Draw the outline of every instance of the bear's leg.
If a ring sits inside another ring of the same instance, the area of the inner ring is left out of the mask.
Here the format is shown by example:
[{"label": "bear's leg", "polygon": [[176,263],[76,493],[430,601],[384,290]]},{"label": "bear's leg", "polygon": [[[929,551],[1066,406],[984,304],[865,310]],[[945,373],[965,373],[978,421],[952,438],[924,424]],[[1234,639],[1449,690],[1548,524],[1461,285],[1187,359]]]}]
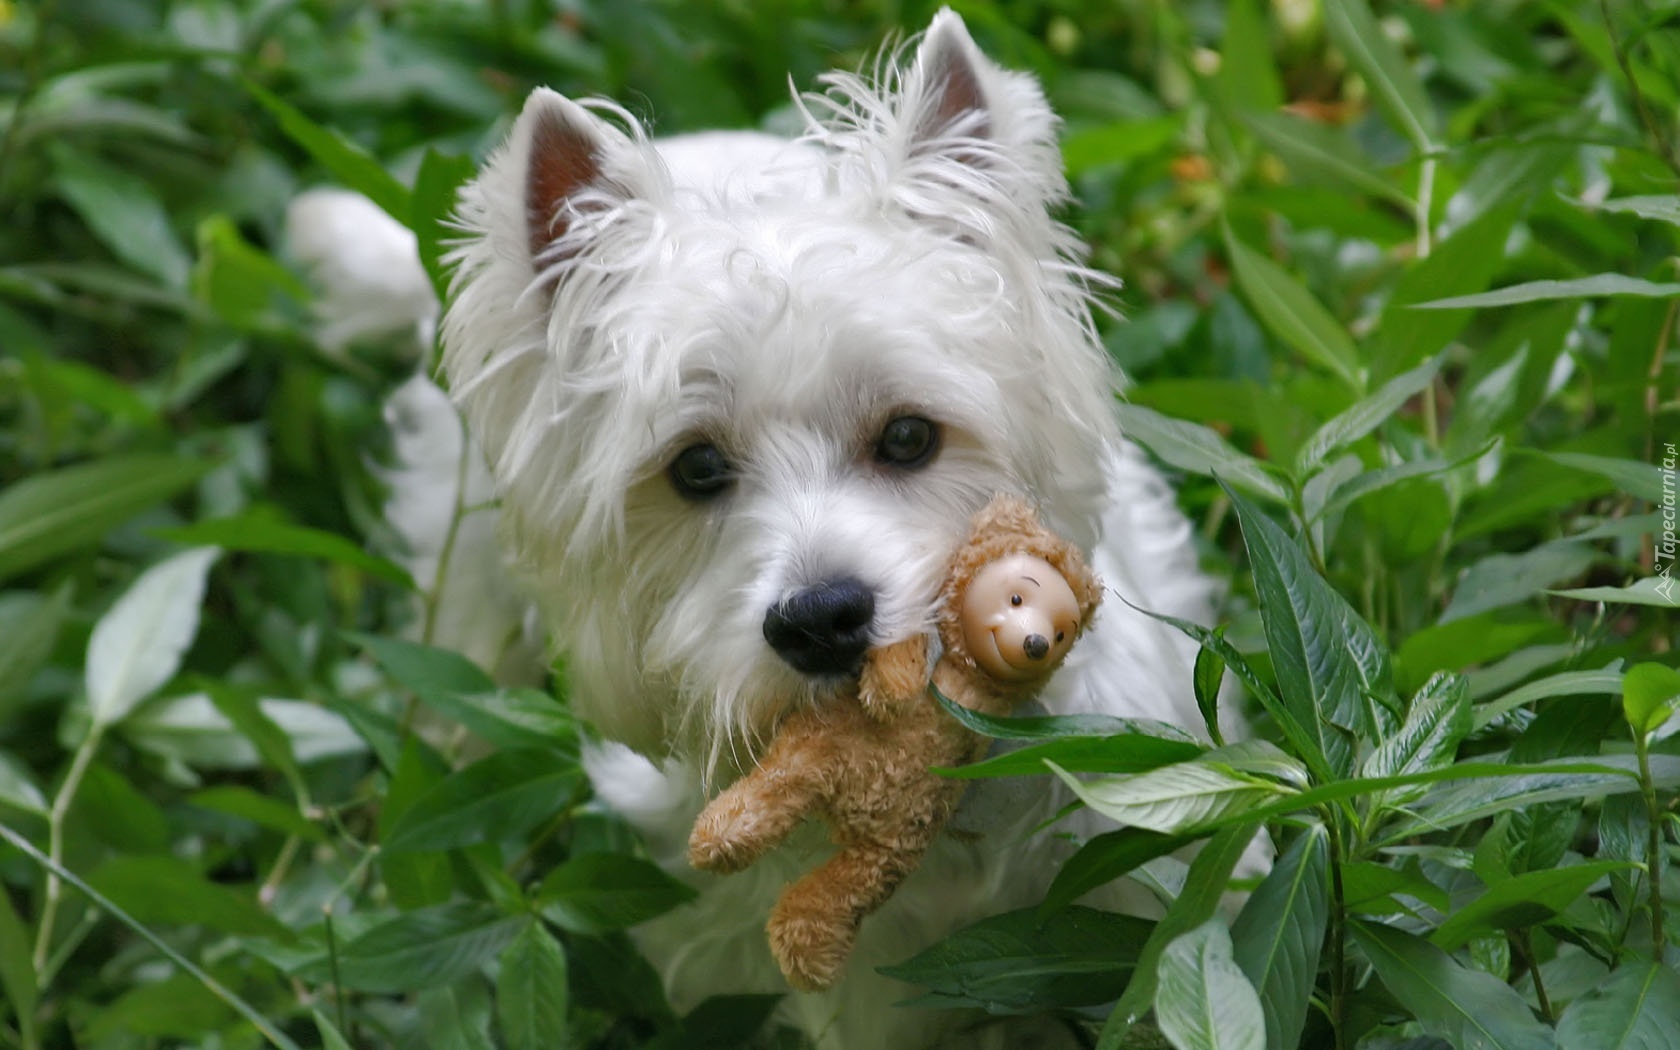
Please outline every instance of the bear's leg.
[{"label": "bear's leg", "polygon": [[832,986],[838,979],[850,953],[863,918],[881,906],[918,862],[921,850],[907,856],[902,845],[894,849],[874,842],[852,843],[784,891],[772,913],[767,926],[771,949],[790,985],[802,991],[818,991]]},{"label": "bear's leg", "polygon": [[723,792],[705,808],[696,822],[689,844],[689,862],[698,869],[729,874],[743,870],[777,845],[815,809],[821,793],[817,778],[797,775],[782,769],[759,767]]}]

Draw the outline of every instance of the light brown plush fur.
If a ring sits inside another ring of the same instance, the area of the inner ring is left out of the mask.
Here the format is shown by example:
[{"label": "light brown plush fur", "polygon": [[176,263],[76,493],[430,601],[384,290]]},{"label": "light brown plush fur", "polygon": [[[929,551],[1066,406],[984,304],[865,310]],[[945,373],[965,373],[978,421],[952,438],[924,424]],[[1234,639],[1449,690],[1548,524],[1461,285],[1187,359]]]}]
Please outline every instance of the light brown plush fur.
[{"label": "light brown plush fur", "polygon": [[1066,579],[1080,608],[1075,635],[1085,628],[1100,599],[1101,587],[1078,550],[1043,527],[1030,507],[1018,499],[998,496],[973,521],[969,536],[954,554],[941,596],[937,626],[942,654],[930,670],[930,639],[917,636],[870,652],[861,674],[857,694],[786,716],[757,768],[717,797],[700,816],[690,840],[690,860],[698,868],[719,872],[741,871],[778,843],[809,815],[821,815],[840,850],[785,890],[768,920],[771,950],[792,987],[818,991],[837,982],[863,919],[882,905],[916,865],[955,811],[965,782],[937,776],[929,768],[963,765],[984,757],[990,741],[961,725],[938,706],[928,690],[929,680],[953,702],[987,715],[1006,715],[1035,691],[1059,662],[1066,649],[1054,653],[1041,672],[1024,681],[1004,682],[983,670],[966,649],[960,617],[969,585],[986,565],[1017,552],[1044,558]]}]

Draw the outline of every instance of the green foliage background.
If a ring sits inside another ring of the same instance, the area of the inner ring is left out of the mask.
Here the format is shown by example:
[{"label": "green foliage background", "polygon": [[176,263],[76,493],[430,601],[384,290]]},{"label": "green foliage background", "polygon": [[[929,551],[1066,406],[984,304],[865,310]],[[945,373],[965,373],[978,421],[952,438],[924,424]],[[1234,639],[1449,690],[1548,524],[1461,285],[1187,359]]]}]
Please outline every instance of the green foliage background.
[{"label": "green foliage background", "polygon": [[[1067,215],[1125,286],[1107,344],[1135,381],[1122,421],[1178,478],[1210,566],[1233,580],[1224,628],[1201,636],[1200,696],[1229,668],[1249,690],[1261,741],[1205,747],[1164,726],[1054,722],[982,725],[1032,744],[974,775],[1068,775],[1085,801],[1128,825],[1080,850],[1040,909],[992,919],[897,967],[936,1006],[1062,1012],[1091,1044],[1254,1048],[1680,1047],[1675,790],[1680,784],[1679,685],[1662,533],[1679,433],[1680,5],[1670,0],[1317,0],[976,2],[958,6],[989,54],[1040,75],[1065,122],[1064,153],[1079,202]],[[430,0],[403,4],[206,0],[0,0],[0,1030],[5,1046],[796,1047],[795,1035],[763,1025],[775,998],[725,998],[676,1017],[623,931],[690,895],[643,858],[626,828],[588,803],[563,690],[503,690],[467,661],[413,642],[417,608],[380,514],[381,398],[415,367],[400,339],[329,354],[317,343],[310,290],[279,245],[285,205],[301,188],[334,181],[366,191],[434,247],[451,192],[534,84],[621,99],[660,132],[789,122],[787,91],[925,24],[932,4]],[[1232,923],[1215,914],[1241,842],[1264,822],[1281,858]],[[1081,893],[1130,871],[1157,890],[1168,910],[1158,925],[1072,906]],[[1191,866],[1163,854],[1208,838]]]}]

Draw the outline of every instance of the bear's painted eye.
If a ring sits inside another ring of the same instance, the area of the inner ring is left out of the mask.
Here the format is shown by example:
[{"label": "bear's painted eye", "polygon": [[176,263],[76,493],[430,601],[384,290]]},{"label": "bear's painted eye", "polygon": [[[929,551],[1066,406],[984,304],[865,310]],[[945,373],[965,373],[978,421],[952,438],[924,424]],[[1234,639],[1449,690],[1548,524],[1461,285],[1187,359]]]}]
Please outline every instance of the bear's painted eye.
[{"label": "bear's painted eye", "polygon": [[1023,597],[1019,594],[1012,594],[1010,598],[1010,604],[1017,607],[1023,605]]},{"label": "bear's painted eye", "polygon": [[917,469],[929,463],[939,450],[941,433],[938,425],[923,417],[908,415],[892,419],[883,428],[875,446],[875,457],[879,463],[905,469]]},{"label": "bear's painted eye", "polygon": [[734,475],[730,463],[715,445],[708,443],[698,443],[683,449],[672,461],[667,473],[673,487],[680,497],[691,501],[702,502],[715,498],[732,486]]}]

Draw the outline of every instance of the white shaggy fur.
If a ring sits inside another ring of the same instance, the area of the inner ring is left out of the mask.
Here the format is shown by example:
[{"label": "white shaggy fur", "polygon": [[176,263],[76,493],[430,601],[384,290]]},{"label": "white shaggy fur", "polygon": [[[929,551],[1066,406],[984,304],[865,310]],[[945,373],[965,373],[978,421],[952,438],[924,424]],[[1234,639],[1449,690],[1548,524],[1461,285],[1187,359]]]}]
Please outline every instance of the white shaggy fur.
[{"label": "white shaggy fur", "polygon": [[[890,54],[870,78],[832,74],[799,141],[721,132],[651,142],[621,109],[535,91],[504,145],[464,191],[442,370],[493,475],[514,572],[558,642],[576,708],[611,739],[586,760],[601,799],[640,828],[655,859],[703,889],[700,900],[637,931],[679,1011],[714,993],[785,991],[764,943],[763,922],[782,884],[821,855],[815,830],[745,874],[719,879],[687,871],[681,847],[709,789],[749,761],[780,713],[837,686],[796,672],[764,640],[765,611],[800,588],[845,575],[862,580],[877,596],[870,638],[882,644],[928,627],[942,564],[974,512],[998,489],[1029,495],[1055,528],[1089,549],[1109,588],[1160,612],[1206,621],[1212,598],[1170,490],[1117,431],[1111,404],[1118,381],[1090,325],[1090,288],[1105,282],[1080,266],[1077,240],[1048,211],[1066,197],[1052,115],[1032,78],[994,67],[948,10],[936,17],[911,60]],[[947,836],[864,931],[844,984],[829,994],[790,997],[783,1013],[826,1048],[905,1050],[956,1037],[969,1046],[1030,1047],[1056,1030],[1024,1021],[981,1027],[964,1014],[890,1009],[908,990],[872,974],[980,917],[1037,902],[1071,843],[1035,829],[1067,799],[1048,779],[985,783],[969,793],[958,823],[979,836]],[[1051,713],[1103,712],[1197,725],[1186,640],[1113,600],[1041,699]],[[423,502],[453,496],[455,444],[397,476],[393,507],[426,551]],[[699,440],[718,446],[734,471],[729,491],[705,503],[680,498],[666,473],[674,454]],[[872,455],[883,425],[911,413],[944,428],[939,455],[916,471],[885,466]],[[481,553],[465,612],[473,649],[519,617],[491,580],[496,557]],[[559,201],[531,200],[531,151],[559,141],[580,152],[568,162],[592,175]],[[531,210],[557,219],[555,241],[532,251]],[[415,417],[450,426],[434,402]]]}]

